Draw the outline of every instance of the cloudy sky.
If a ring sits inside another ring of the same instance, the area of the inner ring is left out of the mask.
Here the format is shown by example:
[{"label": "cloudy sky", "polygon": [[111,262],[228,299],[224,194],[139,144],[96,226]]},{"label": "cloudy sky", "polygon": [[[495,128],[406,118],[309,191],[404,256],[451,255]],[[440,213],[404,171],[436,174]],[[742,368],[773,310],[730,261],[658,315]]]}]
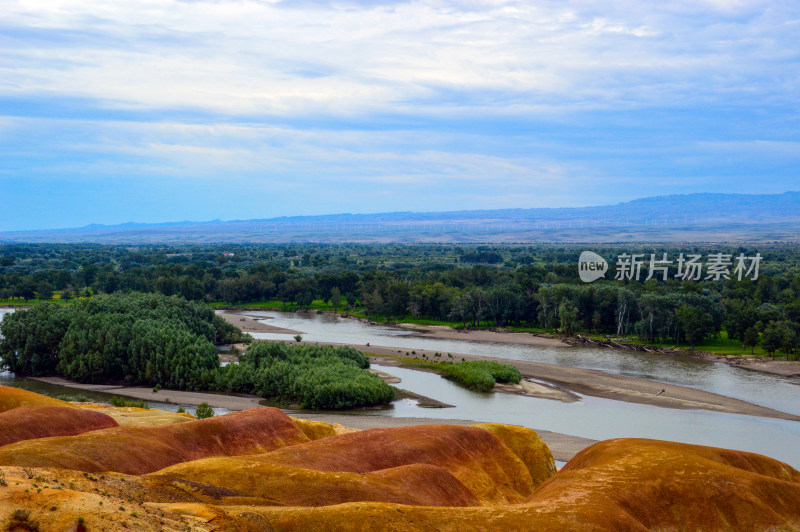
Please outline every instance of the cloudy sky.
[{"label": "cloudy sky", "polygon": [[765,193],[800,190],[800,3],[740,0],[634,1],[475,1],[455,2],[152,0],[99,1],[0,0],[0,230],[70,227],[99,223],[258,218],[300,214],[597,205],[654,195],[695,192]]}]

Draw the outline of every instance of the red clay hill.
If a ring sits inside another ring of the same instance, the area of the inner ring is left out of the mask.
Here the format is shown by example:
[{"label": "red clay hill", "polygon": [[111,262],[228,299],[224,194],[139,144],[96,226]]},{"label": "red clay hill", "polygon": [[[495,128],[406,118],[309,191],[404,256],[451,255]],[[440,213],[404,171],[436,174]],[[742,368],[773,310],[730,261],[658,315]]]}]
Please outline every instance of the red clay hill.
[{"label": "red clay hill", "polygon": [[154,427],[118,427],[84,433],[76,436],[54,437],[23,441],[0,447],[0,465],[15,465],[31,467],[54,467],[91,472],[111,471],[136,475],[152,472],[174,464],[208,457],[263,453],[285,446],[310,441],[303,432],[280,409],[264,407],[246,410],[224,416]]}]

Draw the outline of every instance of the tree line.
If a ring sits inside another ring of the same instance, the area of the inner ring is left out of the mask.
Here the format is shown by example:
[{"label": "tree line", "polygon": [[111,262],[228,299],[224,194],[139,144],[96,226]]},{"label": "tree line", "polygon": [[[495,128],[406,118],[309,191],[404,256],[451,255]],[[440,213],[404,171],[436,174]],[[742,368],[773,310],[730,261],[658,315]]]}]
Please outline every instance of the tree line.
[{"label": "tree line", "polygon": [[93,294],[138,291],[181,296],[188,300],[236,305],[275,300],[286,308],[310,308],[322,300],[330,308],[392,321],[408,319],[441,321],[467,327],[527,327],[572,334],[581,331],[593,334],[636,336],[646,342],[665,342],[695,346],[723,332],[750,349],[759,342],[767,352],[798,356],[800,337],[800,249],[776,245],[748,246],[608,246],[598,250],[607,257],[626,253],[690,252],[704,254],[715,252],[762,254],[765,260],[758,280],[684,281],[675,278],[674,266],[669,269],[669,281],[651,279],[645,282],[613,280],[613,276],[586,285],[577,276],[577,258],[583,248],[575,246],[338,245],[287,245],[193,246],[174,247],[158,246],[34,245],[0,246],[0,297],[47,297],[58,291],[61,300]]}]

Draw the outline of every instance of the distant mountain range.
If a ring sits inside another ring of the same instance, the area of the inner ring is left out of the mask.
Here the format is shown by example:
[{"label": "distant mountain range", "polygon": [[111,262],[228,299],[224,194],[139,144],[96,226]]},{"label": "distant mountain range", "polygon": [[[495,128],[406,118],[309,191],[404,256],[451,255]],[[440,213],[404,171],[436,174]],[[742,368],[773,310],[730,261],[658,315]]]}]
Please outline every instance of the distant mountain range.
[{"label": "distant mountain range", "polygon": [[244,220],[195,222],[189,221],[148,224],[130,222],[118,225],[94,224],[79,228],[0,233],[0,243],[54,243],[85,242],[131,244],[156,243],[178,243],[381,242],[448,242],[459,243],[482,242],[534,242],[729,241],[800,241],[800,192],[787,192],[782,194],[733,194],[707,193],[650,197],[612,205],[588,207],[482,210],[418,213],[414,212],[395,212],[368,214],[339,214]]}]

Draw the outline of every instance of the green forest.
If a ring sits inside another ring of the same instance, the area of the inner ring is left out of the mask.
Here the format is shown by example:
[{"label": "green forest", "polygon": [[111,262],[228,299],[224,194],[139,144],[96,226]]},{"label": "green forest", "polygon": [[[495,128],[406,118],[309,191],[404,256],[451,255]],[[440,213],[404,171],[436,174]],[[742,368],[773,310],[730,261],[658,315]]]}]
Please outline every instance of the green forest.
[{"label": "green forest", "polygon": [[67,305],[43,302],[5,316],[0,326],[0,347],[1,367],[25,376],[60,375],[80,382],[97,383],[117,382],[183,390],[255,393],[263,398],[309,408],[348,408],[386,403],[394,397],[394,389],[366,370],[369,366],[368,358],[354,349],[319,346],[286,345],[272,342],[257,342],[241,357],[239,365],[221,366],[216,345],[249,340],[237,329],[220,318],[208,306],[176,296],[131,292],[99,295]]},{"label": "green forest", "polygon": [[[452,245],[282,244],[264,245],[124,246],[76,244],[38,245],[0,245],[0,304],[28,304],[39,299],[67,303],[94,295],[134,291],[178,296],[213,307],[238,306],[266,308],[331,310],[387,321],[448,324],[459,327],[504,328],[622,338],[638,342],[673,345],[735,353],[755,353],[796,357],[800,356],[800,252],[796,246],[773,244],[745,245],[638,245],[571,246],[557,245]],[[677,263],[665,267],[664,277],[615,280],[613,259],[607,276],[588,285],[578,278],[577,260],[582,250],[591,249],[610,259],[621,254],[642,254],[644,262],[651,256],[696,254],[705,258],[717,253],[763,257],[757,279],[737,279],[731,270],[728,278],[708,279],[705,269],[699,278],[687,280],[677,276]]]}]

